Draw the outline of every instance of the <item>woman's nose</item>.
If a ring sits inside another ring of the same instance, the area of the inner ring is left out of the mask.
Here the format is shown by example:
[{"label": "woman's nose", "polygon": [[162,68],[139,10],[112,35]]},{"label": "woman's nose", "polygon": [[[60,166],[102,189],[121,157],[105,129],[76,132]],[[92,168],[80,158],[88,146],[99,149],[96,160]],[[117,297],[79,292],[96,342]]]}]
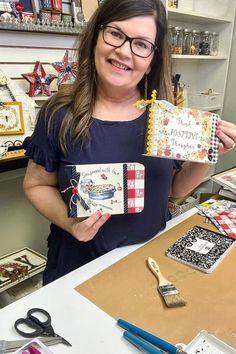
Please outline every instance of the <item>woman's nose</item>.
[{"label": "woman's nose", "polygon": [[127,57],[131,57],[132,55],[131,46],[129,41],[128,40],[120,47],[116,48],[116,52],[123,56]]}]

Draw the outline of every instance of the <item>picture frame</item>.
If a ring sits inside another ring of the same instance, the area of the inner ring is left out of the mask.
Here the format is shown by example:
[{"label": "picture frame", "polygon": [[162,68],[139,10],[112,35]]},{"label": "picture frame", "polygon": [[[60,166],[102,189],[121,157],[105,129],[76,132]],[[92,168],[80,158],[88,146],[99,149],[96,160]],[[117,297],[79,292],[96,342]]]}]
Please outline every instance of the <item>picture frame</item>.
[{"label": "picture frame", "polygon": [[234,168],[228,169],[219,173],[215,174],[211,176],[211,180],[212,180],[221,186],[222,186],[230,190],[234,193],[236,193],[236,167],[232,167]]},{"label": "picture frame", "polygon": [[11,102],[4,102],[0,107],[0,136],[3,135],[22,135],[25,133],[23,115],[22,103],[20,102],[13,101]]}]

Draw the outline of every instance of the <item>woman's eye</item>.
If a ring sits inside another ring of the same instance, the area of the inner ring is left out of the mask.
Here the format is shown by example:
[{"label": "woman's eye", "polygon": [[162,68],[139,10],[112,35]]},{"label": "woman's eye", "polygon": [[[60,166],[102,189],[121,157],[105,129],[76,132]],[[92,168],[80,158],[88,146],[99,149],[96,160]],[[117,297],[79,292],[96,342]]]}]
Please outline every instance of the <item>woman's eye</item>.
[{"label": "woman's eye", "polygon": [[148,44],[146,42],[142,41],[135,41],[135,46],[143,49],[148,49]]},{"label": "woman's eye", "polygon": [[122,33],[121,33],[117,31],[111,31],[110,33],[113,37],[118,38],[123,38],[123,37]]}]

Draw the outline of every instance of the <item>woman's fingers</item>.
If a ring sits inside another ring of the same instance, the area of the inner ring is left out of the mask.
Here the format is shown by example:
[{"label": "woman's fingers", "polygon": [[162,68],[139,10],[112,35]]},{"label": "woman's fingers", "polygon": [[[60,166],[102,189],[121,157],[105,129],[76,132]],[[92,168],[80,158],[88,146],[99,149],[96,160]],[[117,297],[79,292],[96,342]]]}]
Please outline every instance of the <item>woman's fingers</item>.
[{"label": "woman's fingers", "polygon": [[[91,226],[93,230],[97,233],[101,226],[109,219],[110,215],[109,213],[101,214],[101,211],[100,213],[100,217],[95,219],[95,222],[91,225],[93,226]],[[97,213],[99,213],[98,211]]]},{"label": "woman's fingers", "polygon": [[72,235],[77,239],[81,241],[86,241],[84,242],[91,240],[96,234],[102,225],[110,218],[110,214],[108,213],[103,214],[99,211],[98,211],[83,221],[79,222],[76,222],[72,227]]},{"label": "woman's fingers", "polygon": [[219,147],[219,152],[221,153],[226,152],[232,149],[236,146],[236,125],[230,122],[225,121],[220,119],[217,125],[217,136],[218,136],[220,140]]}]

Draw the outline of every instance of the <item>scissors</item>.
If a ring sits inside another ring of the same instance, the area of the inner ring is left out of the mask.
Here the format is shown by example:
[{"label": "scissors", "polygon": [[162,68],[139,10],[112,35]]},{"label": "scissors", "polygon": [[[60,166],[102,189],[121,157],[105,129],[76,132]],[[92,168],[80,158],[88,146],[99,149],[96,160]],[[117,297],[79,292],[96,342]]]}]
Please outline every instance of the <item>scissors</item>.
[{"label": "scissors", "polygon": [[[61,338],[61,342],[66,345],[71,346],[71,344],[66,340],[62,337],[55,333],[53,328],[51,324],[51,317],[49,313],[45,310],[40,308],[31,308],[27,313],[27,314],[26,318],[20,318],[16,320],[14,326],[17,332],[22,336],[26,338],[35,338],[40,336],[44,337],[48,337]],[[30,332],[24,331],[22,330],[21,327],[26,328],[34,330]],[[37,318],[37,314],[42,316],[47,319],[43,322],[38,316]]]}]

